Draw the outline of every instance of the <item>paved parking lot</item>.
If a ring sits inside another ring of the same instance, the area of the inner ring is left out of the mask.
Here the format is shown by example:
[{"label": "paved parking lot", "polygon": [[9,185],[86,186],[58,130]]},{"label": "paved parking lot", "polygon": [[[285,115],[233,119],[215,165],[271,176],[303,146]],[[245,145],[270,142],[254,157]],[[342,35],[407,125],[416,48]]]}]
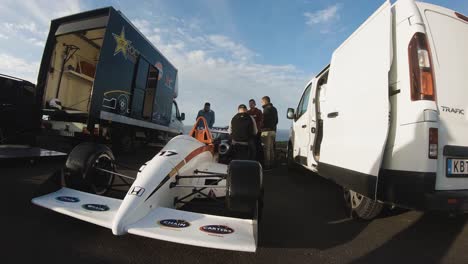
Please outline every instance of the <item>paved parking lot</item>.
[{"label": "paved parking lot", "polygon": [[[384,216],[371,222],[349,220],[343,209],[340,190],[336,185],[313,174],[301,170],[289,171],[283,165],[264,175],[265,197],[264,221],[261,227],[262,244],[256,253],[245,253],[208,249],[182,245],[134,236],[113,236],[110,230],[67,217],[32,205],[30,201],[38,187],[52,172],[61,167],[62,160],[40,162],[33,166],[23,163],[1,164],[0,177],[3,187],[0,197],[2,205],[0,263],[206,263],[390,263],[468,263],[468,237],[467,218],[410,211],[389,212]],[[143,151],[139,155],[119,158],[135,168],[152,155],[151,151]]]}]

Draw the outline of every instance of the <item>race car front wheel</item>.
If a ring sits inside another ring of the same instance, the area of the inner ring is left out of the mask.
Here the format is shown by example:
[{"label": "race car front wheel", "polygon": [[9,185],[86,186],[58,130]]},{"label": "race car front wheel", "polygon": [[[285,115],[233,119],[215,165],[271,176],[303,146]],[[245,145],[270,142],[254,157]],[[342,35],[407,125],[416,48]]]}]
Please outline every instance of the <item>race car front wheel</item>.
[{"label": "race car front wheel", "polygon": [[234,212],[246,214],[248,218],[260,220],[263,206],[262,168],[258,162],[245,160],[234,160],[230,162],[228,169],[228,174],[226,180],[226,205],[228,210]]},{"label": "race car front wheel", "polygon": [[106,194],[113,184],[115,167],[114,163],[115,159],[111,150],[106,146],[101,144],[87,143],[82,143],[74,148],[70,153],[66,162],[63,172],[66,186],[75,189],[100,195]]}]

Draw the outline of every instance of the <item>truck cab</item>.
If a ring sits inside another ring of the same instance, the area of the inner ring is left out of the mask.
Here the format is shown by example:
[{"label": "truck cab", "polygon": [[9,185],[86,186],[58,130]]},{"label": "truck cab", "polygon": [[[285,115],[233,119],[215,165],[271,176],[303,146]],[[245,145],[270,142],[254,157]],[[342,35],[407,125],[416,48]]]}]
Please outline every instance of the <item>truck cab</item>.
[{"label": "truck cab", "polygon": [[34,135],[37,131],[39,127],[39,123],[37,120],[39,116],[39,108],[37,104],[36,88],[35,85],[28,81],[7,75],[0,74],[0,144],[33,144],[35,140]]}]

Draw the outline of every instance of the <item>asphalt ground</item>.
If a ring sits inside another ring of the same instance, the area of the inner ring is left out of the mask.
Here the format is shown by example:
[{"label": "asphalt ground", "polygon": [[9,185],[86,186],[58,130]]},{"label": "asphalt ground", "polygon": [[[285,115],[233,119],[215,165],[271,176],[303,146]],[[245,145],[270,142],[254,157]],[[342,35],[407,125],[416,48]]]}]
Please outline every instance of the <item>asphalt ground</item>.
[{"label": "asphalt ground", "polygon": [[[130,235],[114,236],[110,230],[84,222],[32,205],[30,201],[42,184],[52,173],[63,165],[64,160],[57,159],[46,161],[40,161],[33,165],[28,162],[9,162],[0,164],[0,178],[3,189],[0,193],[1,214],[0,221],[0,263],[448,263],[468,263],[468,238],[467,217],[399,210],[390,211],[372,222],[366,222],[349,219],[343,207],[341,191],[337,185],[302,169],[289,171],[283,164],[264,175],[265,201],[263,224],[260,228],[262,243],[256,253],[248,253],[218,250],[178,244]],[[120,161],[137,168],[157,151],[145,150],[133,155],[118,157]]]}]

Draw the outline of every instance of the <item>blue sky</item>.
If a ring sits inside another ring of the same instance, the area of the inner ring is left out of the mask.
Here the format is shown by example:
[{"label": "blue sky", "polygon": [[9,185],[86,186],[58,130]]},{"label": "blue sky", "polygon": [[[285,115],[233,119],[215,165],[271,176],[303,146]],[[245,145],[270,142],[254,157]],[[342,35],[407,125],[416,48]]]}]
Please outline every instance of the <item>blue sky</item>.
[{"label": "blue sky", "polygon": [[[254,1],[236,0],[166,0],[140,1],[108,0],[104,1],[72,0],[52,1],[36,0],[0,0],[0,72],[24,78],[36,82],[38,68],[51,19],[70,14],[105,6],[113,6],[123,12],[179,69],[179,106],[187,115],[186,125],[190,124],[205,101],[210,101],[217,115],[216,125],[227,125],[238,104],[245,103],[251,98],[259,99],[264,95],[270,95],[273,103],[279,110],[281,128],[288,128],[290,124],[285,115],[286,107],[295,107],[305,83],[315,74],[328,64],[333,50],[345,39],[375,10],[382,4],[384,0],[346,0],[336,1],[314,0]],[[468,1],[428,0],[429,2],[468,14]]]}]

